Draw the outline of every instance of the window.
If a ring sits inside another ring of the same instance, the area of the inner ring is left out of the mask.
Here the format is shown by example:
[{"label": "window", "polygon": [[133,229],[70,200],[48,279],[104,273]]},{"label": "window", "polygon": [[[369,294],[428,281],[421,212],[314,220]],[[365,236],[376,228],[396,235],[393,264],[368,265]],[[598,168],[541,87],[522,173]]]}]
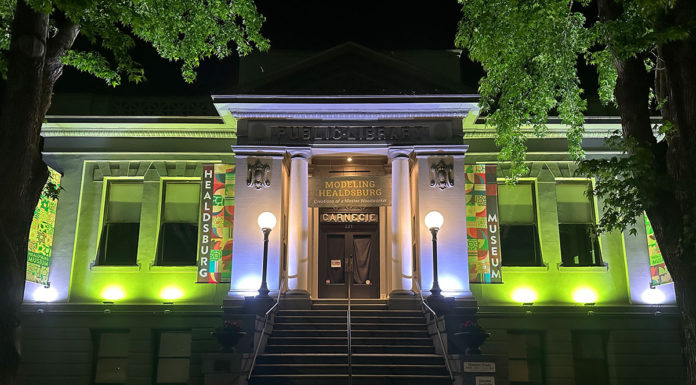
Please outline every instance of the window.
[{"label": "window", "polygon": [[143,186],[141,182],[123,181],[109,181],[107,185],[106,201],[102,231],[98,250],[97,265],[136,265],[140,224],[141,206]]},{"label": "window", "polygon": [[95,355],[95,359],[94,380],[95,384],[124,384],[127,379],[128,349],[129,335],[128,331],[105,331],[95,333],[94,338],[96,344]]},{"label": "window", "polygon": [[528,385],[532,384],[539,385],[544,383],[543,362],[543,344],[541,332],[513,332],[509,331],[507,335],[508,349],[509,379],[510,385]]},{"label": "window", "polygon": [[538,266],[542,264],[537,225],[534,184],[521,182],[515,185],[500,184],[498,187],[499,195],[500,237],[501,247],[504,254],[502,262],[504,266]]},{"label": "window", "polygon": [[561,249],[562,266],[598,266],[602,264],[599,240],[592,230],[595,223],[593,200],[584,195],[589,186],[588,182],[561,182],[556,185],[556,191]]},{"label": "window", "polygon": [[584,332],[573,332],[572,337],[575,380],[575,384],[587,384],[600,385],[609,384],[607,359],[606,354],[606,334],[599,332]]},{"label": "window", "polygon": [[155,383],[160,384],[183,384],[188,382],[190,365],[191,333],[187,331],[164,331],[159,334],[157,357],[157,361]]},{"label": "window", "polygon": [[200,182],[166,181],[163,186],[162,216],[157,253],[158,265],[169,266],[178,266],[195,265],[197,259],[196,250],[197,246],[200,190]]}]

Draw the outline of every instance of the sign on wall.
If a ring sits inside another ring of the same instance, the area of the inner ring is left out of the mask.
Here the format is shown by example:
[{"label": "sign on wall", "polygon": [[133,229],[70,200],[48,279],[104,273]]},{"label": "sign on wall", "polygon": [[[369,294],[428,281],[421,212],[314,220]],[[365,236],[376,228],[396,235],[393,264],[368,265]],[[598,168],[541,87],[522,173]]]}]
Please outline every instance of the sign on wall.
[{"label": "sign on wall", "polygon": [[[26,276],[26,280],[32,282],[47,285],[49,273],[55,221],[56,217],[57,199],[54,199],[47,195],[45,188],[36,207],[30,229],[28,248]],[[51,183],[59,187],[61,177],[60,173],[49,167],[49,176],[46,184]]]},{"label": "sign on wall", "polygon": [[233,239],[235,173],[235,166],[226,164],[203,164],[203,172],[201,194],[201,213],[197,283],[221,283],[230,282],[231,276],[232,247]]},{"label": "sign on wall", "polygon": [[667,268],[658,245],[652,226],[646,214],[644,215],[645,224],[647,236],[648,249],[650,264],[651,285],[656,286],[673,282],[670,274]]},{"label": "sign on wall", "polygon": [[387,206],[391,205],[391,191],[390,178],[386,176],[363,176],[361,177],[343,177],[321,178],[313,177],[309,179],[309,207],[364,207]]},{"label": "sign on wall", "polygon": [[465,171],[466,178],[465,183],[468,257],[469,279],[471,283],[502,283],[501,266],[501,254],[499,238],[499,231],[496,165],[467,165]]}]

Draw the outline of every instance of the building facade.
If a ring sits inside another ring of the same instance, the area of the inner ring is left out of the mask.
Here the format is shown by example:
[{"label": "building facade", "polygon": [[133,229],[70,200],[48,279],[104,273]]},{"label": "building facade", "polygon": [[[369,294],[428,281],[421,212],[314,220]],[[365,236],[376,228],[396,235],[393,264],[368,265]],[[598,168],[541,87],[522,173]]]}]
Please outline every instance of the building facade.
[{"label": "building facade", "polygon": [[[673,288],[657,280],[651,266],[649,235],[641,220],[634,234],[614,232],[594,236],[588,231],[602,212],[603,203],[583,194],[594,181],[576,173],[577,166],[569,159],[564,127],[551,121],[546,138],[528,137],[529,172],[514,185],[507,183],[508,166],[496,158],[495,133],[478,115],[477,96],[446,88],[446,74],[432,75],[431,62],[446,63],[452,58],[421,60],[422,55],[386,55],[348,44],[278,69],[266,77],[251,74],[245,89],[211,98],[218,116],[51,116],[43,126],[45,161],[62,174],[47,285],[27,282],[24,316],[22,383],[128,383],[246,383],[259,339],[264,350],[264,313],[273,303],[255,299],[264,276],[271,297],[283,297],[284,310],[311,309],[317,301],[339,304],[348,297],[391,310],[421,310],[421,297],[433,294],[435,266],[444,300],[430,303],[440,318],[428,325],[436,353],[446,355],[457,384],[680,384],[686,381]],[[587,117],[583,145],[588,158],[616,156],[604,140],[621,125],[616,117]],[[221,326],[223,319],[235,321],[246,332],[235,352],[223,356],[210,332]],[[478,355],[466,350],[458,337],[474,323],[491,333]],[[435,247],[425,216],[434,210],[442,214]],[[274,214],[276,225],[257,224],[263,212]],[[443,348],[437,340],[436,326],[445,335]],[[320,94],[339,88],[347,92]],[[270,228],[265,245],[263,227]]]}]

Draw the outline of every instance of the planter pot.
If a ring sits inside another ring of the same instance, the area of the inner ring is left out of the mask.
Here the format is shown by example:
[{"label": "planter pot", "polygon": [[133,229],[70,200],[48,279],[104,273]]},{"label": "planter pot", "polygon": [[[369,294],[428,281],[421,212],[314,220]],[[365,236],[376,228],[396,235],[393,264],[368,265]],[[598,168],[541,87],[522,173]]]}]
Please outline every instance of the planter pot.
[{"label": "planter pot", "polygon": [[484,331],[476,330],[478,331],[467,331],[457,332],[453,334],[465,348],[465,354],[468,355],[481,354],[480,347],[491,334]]},{"label": "planter pot", "polygon": [[233,330],[218,329],[210,333],[215,337],[217,341],[221,346],[221,350],[224,352],[234,352],[234,348],[239,342],[247,333]]}]

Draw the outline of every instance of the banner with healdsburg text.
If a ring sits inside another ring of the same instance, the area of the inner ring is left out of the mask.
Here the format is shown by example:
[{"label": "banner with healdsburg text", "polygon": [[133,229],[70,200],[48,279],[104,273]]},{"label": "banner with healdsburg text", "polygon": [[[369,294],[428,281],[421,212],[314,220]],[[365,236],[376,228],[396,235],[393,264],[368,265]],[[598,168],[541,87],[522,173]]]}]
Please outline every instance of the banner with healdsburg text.
[{"label": "banner with healdsburg text", "polygon": [[201,179],[201,209],[197,283],[229,283],[231,278],[231,266],[232,256],[234,213],[235,165],[223,164],[203,164],[203,175]]}]

